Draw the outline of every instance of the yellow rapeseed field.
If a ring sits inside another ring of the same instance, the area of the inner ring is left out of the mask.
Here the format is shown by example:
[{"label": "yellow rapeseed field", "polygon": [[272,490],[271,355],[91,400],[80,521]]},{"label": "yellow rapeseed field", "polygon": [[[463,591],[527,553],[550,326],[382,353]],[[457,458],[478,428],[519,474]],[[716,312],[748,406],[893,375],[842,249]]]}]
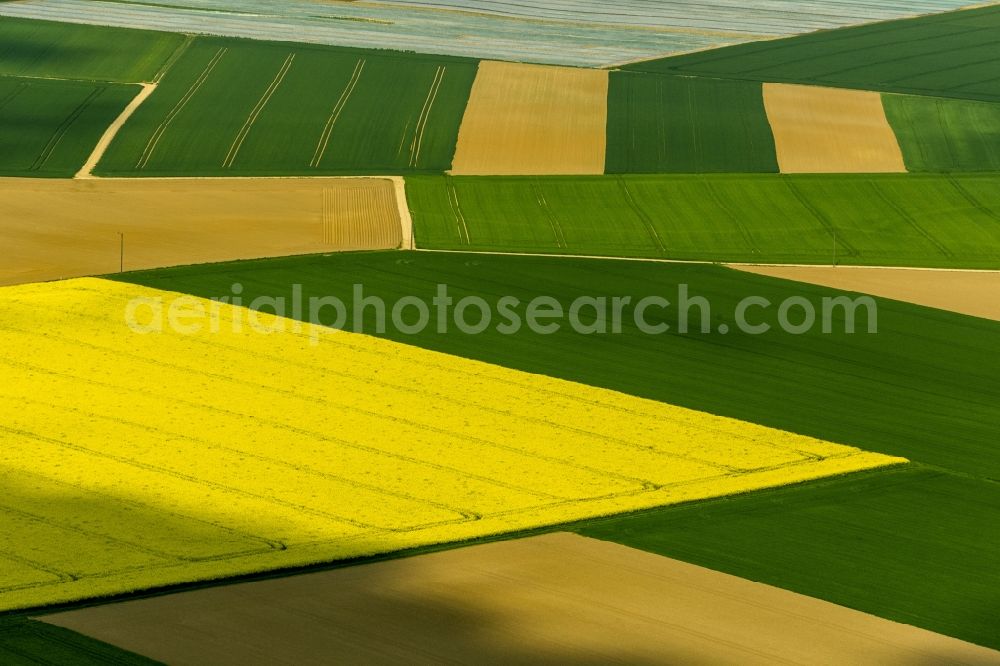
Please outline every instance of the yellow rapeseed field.
[{"label": "yellow rapeseed field", "polygon": [[[0,535],[0,610],[26,607],[163,585],[393,551],[760,488],[897,463],[898,459],[565,381],[524,373],[361,335],[307,327],[265,335],[247,328],[238,333],[226,322],[248,316],[245,309],[221,306],[222,326],[192,334],[134,332],[125,325],[125,304],[134,297],[172,299],[175,294],[95,278],[0,289]],[[261,314],[263,324],[286,321]]]}]

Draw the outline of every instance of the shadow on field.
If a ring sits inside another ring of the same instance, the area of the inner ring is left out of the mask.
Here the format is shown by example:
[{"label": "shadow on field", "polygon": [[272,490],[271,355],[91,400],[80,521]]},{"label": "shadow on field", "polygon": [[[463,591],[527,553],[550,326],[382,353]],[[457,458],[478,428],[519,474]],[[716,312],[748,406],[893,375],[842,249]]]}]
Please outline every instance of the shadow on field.
[{"label": "shadow on field", "polygon": [[690,663],[694,653],[670,655],[645,656],[636,628],[649,627],[642,622],[633,626],[571,596],[534,595],[508,573],[518,562],[486,563],[496,568],[485,572],[473,554],[466,566],[454,556],[463,550],[294,576],[206,588],[45,616],[43,620],[166,663],[211,663],[215,664],[280,663],[310,664],[347,663],[384,664],[461,663],[551,664],[619,664]]}]

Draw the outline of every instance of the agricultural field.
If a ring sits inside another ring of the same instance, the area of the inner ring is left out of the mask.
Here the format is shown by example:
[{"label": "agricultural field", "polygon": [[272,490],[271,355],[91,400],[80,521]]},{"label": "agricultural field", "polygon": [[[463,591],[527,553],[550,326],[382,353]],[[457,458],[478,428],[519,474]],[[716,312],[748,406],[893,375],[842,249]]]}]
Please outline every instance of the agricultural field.
[{"label": "agricultural field", "polygon": [[1000,104],[984,102],[902,95],[883,95],[885,112],[899,142],[907,169],[912,172],[1000,172]]},{"label": "agricultural field", "polygon": [[900,173],[906,171],[899,145],[886,117],[880,93],[784,84],[763,84],[763,97],[768,120],[773,130],[779,168],[782,173]]},{"label": "agricultural field", "polygon": [[919,269],[893,269],[841,266],[760,266],[742,265],[735,268],[756,274],[821,285],[843,291],[875,295],[925,306],[1000,321],[1000,299],[995,298],[1000,292],[1000,271],[930,271]]},{"label": "agricultural field", "polygon": [[587,536],[607,539],[769,584],[1000,650],[995,620],[996,591],[1000,583],[1000,496],[996,482],[913,465],[880,473],[855,476],[602,521],[578,529]]},{"label": "agricultural field", "polygon": [[752,43],[628,65],[627,70],[770,82],[797,83],[1000,102],[1000,52],[995,48],[1000,35],[1000,6],[987,7],[815,33],[779,40]]},{"label": "agricultural field", "polygon": [[300,175],[394,173],[421,171],[441,172],[450,167],[459,125],[476,71],[476,61],[406,56],[402,54],[223,39],[204,38],[195,40],[163,78],[156,91],[121,130],[95,172],[99,175]]},{"label": "agricultural field", "polygon": [[[182,46],[185,40],[183,35],[156,31],[124,29],[2,17],[0,21],[0,75],[126,83],[135,83],[153,81],[174,52]],[[15,3],[3,3],[0,9],[1,14]]]},{"label": "agricultural field", "polygon": [[[570,533],[553,533],[296,576],[203,589],[44,616],[43,620],[173,664],[207,661],[219,665],[285,661],[308,665],[331,653],[352,664],[392,661],[426,664],[479,662],[484,654],[502,652],[508,663],[674,663],[680,654],[689,663],[771,664],[792,658],[801,663],[906,663],[918,658],[929,663],[947,656],[960,663],[987,663],[995,655],[989,650],[793,593],[627,547]],[[474,631],[454,631],[456,618],[476,618]],[[263,616],[269,620],[247,633],[244,623]],[[166,634],[162,628],[184,626],[183,630]],[[317,596],[337,603],[316,604]]]},{"label": "agricultural field", "polygon": [[[748,336],[720,334],[648,336],[630,328],[621,336],[582,336],[566,329],[549,336],[506,336],[490,331],[478,336],[386,333],[388,337],[442,352],[627,393],[918,461],[902,471],[807,484],[779,491],[678,508],[675,527],[672,509],[576,526],[585,534],[644,548],[982,644],[997,645],[987,607],[997,583],[997,547],[982,533],[1000,534],[995,480],[1000,470],[993,434],[1000,425],[1000,369],[993,350],[1000,323],[879,299],[878,335],[825,334]],[[413,294],[433,295],[436,284],[445,278],[456,300],[469,295],[510,294],[525,302],[540,294],[556,296],[565,308],[577,296],[673,294],[680,283],[712,303],[712,325],[732,324],[731,309],[746,295],[762,296],[774,303],[793,295],[814,299],[842,292],[702,265],[675,265],[558,258],[418,254],[401,266],[392,253],[324,258],[301,258],[131,274],[124,278],[155,287],[208,296],[223,293],[233,282],[252,283],[245,296],[289,294],[293,283],[302,283],[305,294],[335,294],[350,303],[349,284],[361,280],[368,292],[390,299]]]},{"label": "agricultural field", "polygon": [[623,177],[528,178],[420,177],[406,181],[418,248],[659,258],[703,261],[983,268],[1000,268],[1000,192],[993,177],[977,176],[853,175],[781,177],[770,175],[663,175]]},{"label": "agricultural field", "polygon": [[[300,257],[129,273],[119,278],[154,288],[210,298],[228,294],[234,282],[244,285],[244,303],[262,295],[292,297],[292,285],[301,284],[303,297],[332,295],[353,303],[351,284],[364,283],[366,292],[392,302],[404,296],[434,297],[438,283],[446,282],[455,301],[470,295],[508,294],[526,303],[540,294],[555,297],[566,311],[577,296],[632,296],[632,304],[623,310],[623,322],[630,322],[637,302],[648,295],[676,295],[680,284],[688,284],[691,295],[703,295],[711,304],[711,334],[680,334],[675,325],[668,335],[645,335],[629,324],[620,335],[578,335],[566,326],[551,335],[505,335],[491,327],[479,335],[406,334],[389,327],[385,335],[396,341],[532,373],[546,375],[879,452],[914,459],[975,475],[1000,476],[1000,463],[992,435],[1000,426],[1000,359],[992,352],[1000,323],[879,299],[878,335],[813,332],[799,336],[777,330],[765,336],[724,335],[715,331],[721,323],[736,329],[732,313],[744,296],[761,296],[776,304],[793,295],[814,300],[842,292],[753,275],[717,266],[545,257],[386,252],[317,257]],[[365,331],[375,331],[374,313],[366,312]],[[687,315],[696,329],[701,313],[696,307]],[[858,331],[867,330],[863,308],[857,319]],[[809,373],[789,372],[794,367],[808,367]]]},{"label": "agricultural field", "polygon": [[762,87],[759,83],[615,71],[611,73],[608,100],[607,151],[606,173],[647,173],[774,172],[778,170],[773,138],[763,104]]},{"label": "agricultural field", "polygon": [[480,65],[462,121],[451,173],[472,175],[600,174],[604,171],[608,100],[608,75],[606,71],[483,61]]},{"label": "agricultural field", "polygon": [[139,91],[139,87],[117,84],[0,76],[0,176],[71,177],[82,167],[105,130]]},{"label": "agricultural field", "polygon": [[3,664],[402,661],[1000,663],[1000,449],[1000,54],[1000,0],[970,9],[966,1],[630,0],[380,0],[352,2],[234,0],[0,0],[0,412],[0,660]]},{"label": "agricultural field", "polygon": [[917,0],[879,5],[863,0],[816,2],[775,3],[762,0],[734,4],[720,0],[693,5],[682,0],[651,2],[628,0],[617,3],[612,13],[599,0],[547,0],[528,3],[457,0],[446,2],[395,0],[383,2],[316,2],[309,0],[288,0],[278,3],[262,0],[123,0],[96,2],[92,0],[22,0],[0,4],[0,15],[195,33],[490,58],[503,60],[596,67],[758,39],[954,9],[972,4],[966,0]]},{"label": "agricultural field", "polygon": [[347,250],[395,249],[404,244],[395,184],[391,180],[370,178],[165,180],[111,179],[75,180],[0,178],[0,244],[9,254],[0,265],[0,285],[18,284],[156,267]]},{"label": "agricultural field", "polygon": [[[3,328],[0,358],[11,388],[0,396],[3,494],[0,519],[10,543],[4,552],[3,610],[78,600],[165,585],[388,552],[680,502],[903,463],[897,458],[573,383],[514,371],[361,335],[312,326],[230,305],[112,281],[86,279],[6,288],[0,294]],[[183,326],[161,326],[165,310],[184,321]],[[79,386],[88,386],[87,405],[78,404]]]}]

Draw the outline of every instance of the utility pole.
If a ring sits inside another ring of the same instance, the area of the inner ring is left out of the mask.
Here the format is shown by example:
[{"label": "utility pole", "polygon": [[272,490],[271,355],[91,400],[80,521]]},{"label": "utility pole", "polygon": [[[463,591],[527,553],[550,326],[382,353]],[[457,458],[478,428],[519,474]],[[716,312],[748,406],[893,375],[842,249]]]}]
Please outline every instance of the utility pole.
[{"label": "utility pole", "polygon": [[124,271],[124,236],[123,232],[119,232],[120,240],[120,272],[123,273]]}]

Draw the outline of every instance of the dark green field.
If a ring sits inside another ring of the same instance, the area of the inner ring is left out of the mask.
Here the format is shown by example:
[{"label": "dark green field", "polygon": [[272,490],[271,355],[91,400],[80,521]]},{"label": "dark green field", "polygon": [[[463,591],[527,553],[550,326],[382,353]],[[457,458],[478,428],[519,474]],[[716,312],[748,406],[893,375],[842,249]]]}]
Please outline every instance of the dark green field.
[{"label": "dark green field", "polygon": [[[998,637],[989,633],[998,572],[1000,451],[995,442],[1000,426],[1000,358],[994,351],[1000,323],[879,299],[878,334],[720,334],[719,324],[733,325],[736,301],[752,294],[776,303],[795,294],[815,301],[836,291],[750,275],[715,266],[533,257],[389,252],[268,260],[127,274],[118,279],[208,297],[230,295],[233,283],[242,283],[244,303],[259,295],[290,296],[294,282],[302,285],[304,296],[338,295],[350,306],[353,283],[391,302],[409,294],[432,298],[439,283],[446,283],[454,299],[478,294],[492,301],[509,294],[525,302],[538,295],[554,295],[565,307],[577,296],[666,296],[674,300],[679,283],[710,300],[712,333],[645,335],[631,324],[631,307],[625,309],[623,335],[581,335],[565,328],[551,335],[504,335],[491,329],[479,336],[428,332],[414,336],[389,331],[385,337],[435,350],[624,392],[920,461],[920,466],[635,515],[584,526],[582,532],[659,552],[996,647]],[[688,316],[695,331],[700,313],[696,308]],[[374,311],[367,312],[367,331],[374,331]],[[662,319],[673,324],[677,313],[672,309]]]},{"label": "dark green field", "polygon": [[886,94],[882,97],[887,117],[898,139],[907,169],[912,172],[953,172],[1000,171],[1000,104],[974,101]]},{"label": "dark green field", "polygon": [[[882,300],[877,335],[859,334],[703,334],[644,335],[631,324],[619,335],[579,335],[566,328],[553,335],[504,335],[491,329],[478,337],[456,334],[389,335],[396,340],[527,371],[559,377],[873,450],[1000,479],[1000,454],[993,435],[1000,430],[1000,356],[994,353],[1000,323]],[[367,292],[392,301],[406,295],[433,297],[437,283],[448,283],[456,299],[475,293],[493,299],[512,294],[525,302],[538,295],[553,295],[566,306],[577,296],[627,296],[663,295],[675,301],[679,283],[689,283],[691,295],[703,295],[712,302],[712,328],[724,323],[735,330],[734,307],[743,296],[760,295],[776,303],[791,295],[804,295],[815,301],[836,291],[750,275],[718,266],[514,256],[388,252],[266,260],[131,273],[120,278],[159,288],[211,297],[227,295],[233,282],[243,283],[245,304],[258,295],[289,295],[292,283],[302,283],[305,296],[334,294],[348,301],[353,283],[363,283]],[[696,329],[700,311],[692,310],[688,317]],[[665,320],[676,324],[676,313],[667,312]]]},{"label": "dark green field", "polygon": [[807,34],[790,38],[752,43],[629,65],[625,69],[663,73],[683,74],[758,81],[811,83],[832,86],[995,101],[1000,101],[1000,9],[994,6]]},{"label": "dark green field", "polygon": [[12,75],[132,83],[152,81],[165,63],[184,41],[184,35],[171,33],[31,20],[3,17],[0,21],[0,75]]},{"label": "dark green field", "polygon": [[477,61],[316,46],[200,37],[170,69],[157,90],[123,128],[96,171],[105,175],[299,175],[440,172],[450,168],[459,126],[476,71]]},{"label": "dark green field", "polygon": [[629,173],[778,172],[773,138],[763,105],[762,88],[759,83],[657,75],[629,72],[612,72],[609,82],[606,173]]},{"label": "dark green field", "polygon": [[983,268],[1000,268],[1000,188],[996,177],[885,176],[653,175],[645,176],[542,178],[423,177],[407,179],[407,191],[419,248],[617,256],[729,262],[757,262]]},{"label": "dark green field", "polygon": [[74,632],[40,622],[18,617],[0,618],[0,662],[8,666],[64,666],[69,664],[83,666],[100,666],[112,664],[144,666],[158,663]]},{"label": "dark green field", "polygon": [[0,76],[0,176],[17,176],[70,177],[80,169],[106,129],[139,91],[138,86],[92,82],[52,80]]}]

